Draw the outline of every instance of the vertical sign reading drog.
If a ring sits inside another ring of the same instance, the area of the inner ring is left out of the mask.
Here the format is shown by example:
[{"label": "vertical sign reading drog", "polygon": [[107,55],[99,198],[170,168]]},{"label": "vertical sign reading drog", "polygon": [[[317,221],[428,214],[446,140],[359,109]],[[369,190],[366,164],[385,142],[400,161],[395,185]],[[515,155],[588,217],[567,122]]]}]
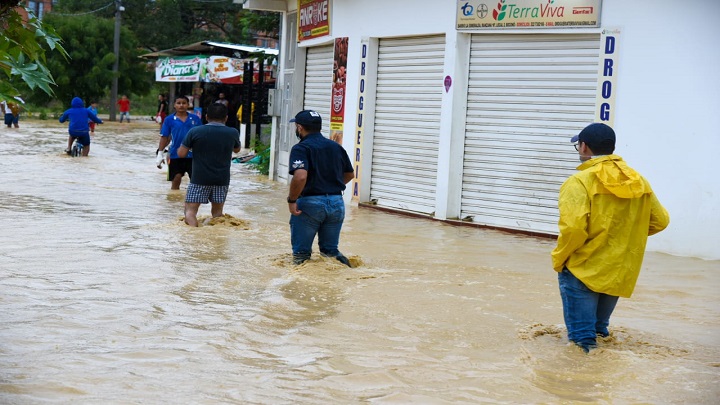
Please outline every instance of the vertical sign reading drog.
[{"label": "vertical sign reading drog", "polygon": [[619,28],[606,28],[602,30],[601,38],[600,61],[598,71],[598,88],[596,98],[596,105],[595,122],[602,122],[612,127],[614,122],[615,112],[615,98],[617,90],[618,47],[620,34],[621,32]]},{"label": "vertical sign reading drog", "polygon": [[332,90],[330,124],[330,138],[340,144],[343,142],[344,116],[346,85],[347,56],[348,48],[348,37],[335,38]]},{"label": "vertical sign reading drog", "polygon": [[364,131],[364,124],[363,117],[364,113],[365,87],[367,76],[366,70],[368,55],[368,47],[369,41],[363,40],[361,44],[361,55],[360,62],[359,79],[357,119],[357,125],[353,161],[355,170],[352,193],[352,201],[359,201],[359,189],[361,178],[361,171],[362,143]]},{"label": "vertical sign reading drog", "polygon": [[298,0],[298,42],[328,35],[330,34],[330,0]]}]

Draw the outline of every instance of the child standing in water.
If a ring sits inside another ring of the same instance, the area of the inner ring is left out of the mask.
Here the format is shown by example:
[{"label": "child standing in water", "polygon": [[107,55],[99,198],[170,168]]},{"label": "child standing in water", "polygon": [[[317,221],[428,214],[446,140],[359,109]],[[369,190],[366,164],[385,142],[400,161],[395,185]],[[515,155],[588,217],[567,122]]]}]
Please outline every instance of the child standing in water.
[{"label": "child standing in water", "polygon": [[120,114],[120,124],[121,122],[122,124],[124,116],[126,118],[128,123],[130,123],[130,113],[129,115],[130,107],[130,101],[126,95],[122,95],[121,99],[117,101],[117,105],[119,106]]},{"label": "child standing in water", "polygon": [[[97,116],[98,112],[97,107],[97,102],[93,100],[88,108],[88,110]],[[91,136],[94,136],[94,132],[96,124],[95,122],[90,119],[88,121]]]}]

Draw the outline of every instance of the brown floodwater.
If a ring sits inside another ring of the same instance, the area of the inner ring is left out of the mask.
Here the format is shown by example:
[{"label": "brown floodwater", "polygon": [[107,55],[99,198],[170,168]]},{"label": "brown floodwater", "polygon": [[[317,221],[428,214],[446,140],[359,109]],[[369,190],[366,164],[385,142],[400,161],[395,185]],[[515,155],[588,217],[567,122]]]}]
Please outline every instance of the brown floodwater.
[{"label": "brown floodwater", "polygon": [[23,121],[19,130],[0,128],[0,209],[4,222],[0,238],[0,404],[70,403],[75,404],[354,404],[471,404],[486,403],[717,404],[720,393],[720,263],[648,252],[634,297],[620,300],[611,322],[611,335],[588,355],[567,344],[555,272],[550,267],[551,240],[468,227],[461,227],[349,205],[340,248],[359,266],[352,269],[319,257],[301,266],[291,266],[286,187],[235,163],[224,217],[210,221],[208,206],[200,207],[202,226],[194,229],[182,224],[184,189],[174,192],[154,163],[158,126],[152,122],[108,123],[98,127],[88,159],[65,156],[66,128],[52,121]]}]

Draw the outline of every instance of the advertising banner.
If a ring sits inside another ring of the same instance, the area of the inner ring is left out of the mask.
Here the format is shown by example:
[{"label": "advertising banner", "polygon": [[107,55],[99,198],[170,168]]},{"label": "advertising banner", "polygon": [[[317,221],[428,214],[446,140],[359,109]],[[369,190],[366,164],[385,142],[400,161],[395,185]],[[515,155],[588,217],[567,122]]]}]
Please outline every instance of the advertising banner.
[{"label": "advertising banner", "polygon": [[243,60],[239,59],[222,56],[212,56],[207,58],[206,65],[206,76],[201,81],[217,83],[238,84],[242,84],[243,80]]},{"label": "advertising banner", "polygon": [[330,23],[329,19],[330,13],[330,0],[298,0],[298,42],[328,35],[330,34]]},{"label": "advertising banner", "polygon": [[348,47],[348,37],[335,38],[332,90],[330,128],[330,138],[341,145],[343,141],[344,113],[346,86],[346,78]]},{"label": "advertising banner", "polygon": [[204,67],[206,56],[181,56],[177,57],[159,58],[156,63],[156,82],[196,82],[200,80],[201,68]]},{"label": "advertising banner", "polygon": [[600,23],[601,0],[492,0],[488,1],[476,0],[456,0],[456,29],[468,31],[484,29],[511,28],[515,29],[522,28],[588,27],[598,27]]},{"label": "advertising banner", "polygon": [[[204,82],[234,84],[243,84],[244,60],[222,56],[210,56],[199,55],[190,56],[159,58],[156,63],[156,82]],[[269,82],[274,81],[272,66],[265,66],[264,81]],[[253,76],[254,84],[259,81],[259,71],[254,71]]]}]

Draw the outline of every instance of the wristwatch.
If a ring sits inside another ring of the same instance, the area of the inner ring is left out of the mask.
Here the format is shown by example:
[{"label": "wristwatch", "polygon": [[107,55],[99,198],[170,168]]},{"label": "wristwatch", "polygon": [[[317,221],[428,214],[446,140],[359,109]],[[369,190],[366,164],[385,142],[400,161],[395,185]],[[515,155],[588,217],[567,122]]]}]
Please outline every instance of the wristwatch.
[{"label": "wristwatch", "polygon": [[287,203],[296,203],[297,199],[291,199],[288,195],[287,199]]}]

